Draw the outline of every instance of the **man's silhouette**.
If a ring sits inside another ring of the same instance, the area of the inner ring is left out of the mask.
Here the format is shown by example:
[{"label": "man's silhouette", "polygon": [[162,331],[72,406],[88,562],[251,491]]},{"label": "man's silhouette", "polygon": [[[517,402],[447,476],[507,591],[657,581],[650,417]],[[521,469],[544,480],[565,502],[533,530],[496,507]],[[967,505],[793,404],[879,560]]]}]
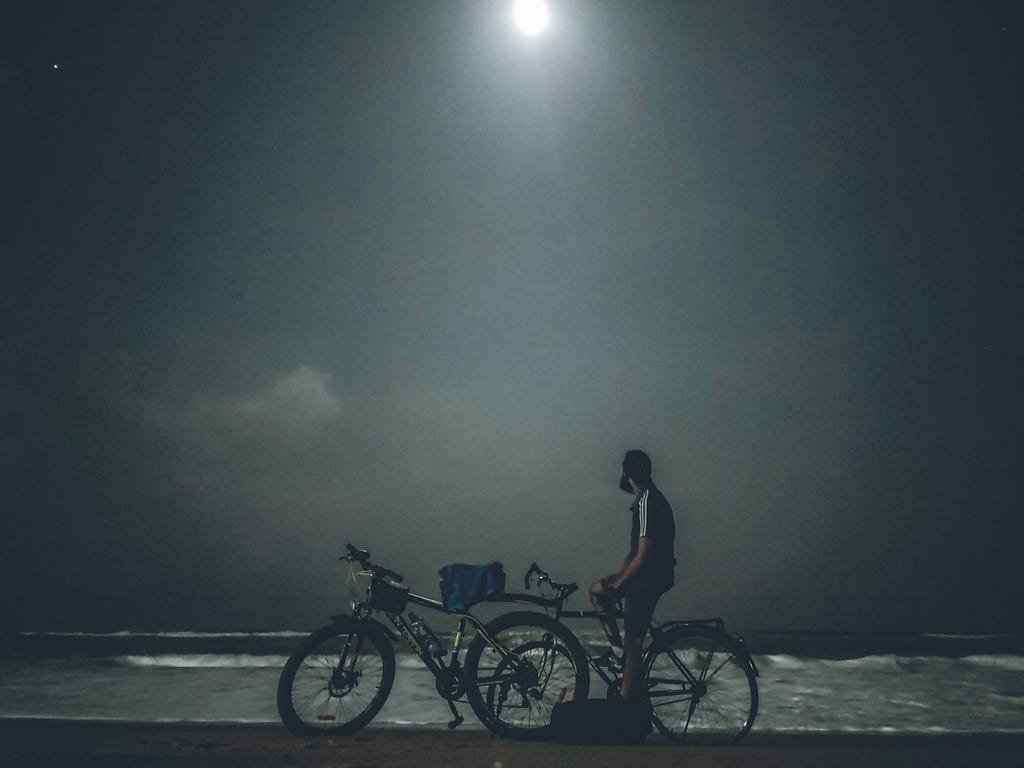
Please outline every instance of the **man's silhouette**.
[{"label": "man's silhouette", "polygon": [[673,513],[670,505],[651,480],[651,460],[642,450],[629,450],[623,460],[619,488],[635,496],[630,508],[632,523],[629,553],[619,570],[592,585],[590,592],[592,603],[599,612],[606,614],[612,612],[618,599],[624,599],[624,619],[625,641],[621,639],[614,617],[605,615],[601,620],[614,654],[616,649],[622,653],[623,667],[621,694],[623,699],[639,699],[641,695],[637,681],[644,642],[658,598],[674,584],[674,550],[675,528]]}]

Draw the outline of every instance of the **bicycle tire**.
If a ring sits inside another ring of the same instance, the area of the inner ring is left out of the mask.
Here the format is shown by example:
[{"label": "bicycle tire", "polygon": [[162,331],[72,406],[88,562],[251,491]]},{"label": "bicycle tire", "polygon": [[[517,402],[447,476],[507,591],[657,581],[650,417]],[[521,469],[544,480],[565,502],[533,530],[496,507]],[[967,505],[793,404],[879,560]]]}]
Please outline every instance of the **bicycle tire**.
[{"label": "bicycle tire", "polygon": [[363,621],[345,616],[314,632],[300,644],[285,664],[278,682],[277,702],[280,718],[290,732],[297,735],[345,735],[355,733],[371,721],[386,701],[394,681],[396,665],[394,651],[386,631],[375,622]]},{"label": "bicycle tire", "polygon": [[756,717],[758,704],[758,689],[754,667],[744,646],[731,636],[708,627],[695,626],[671,631],[656,639],[643,660],[642,668],[654,724],[666,739],[677,742],[708,744],[738,743],[749,731]]},{"label": "bicycle tire", "polygon": [[547,739],[550,729],[551,710],[558,701],[586,698],[589,692],[590,677],[585,652],[574,634],[560,622],[543,614],[532,612],[515,612],[497,617],[485,627],[487,634],[509,653],[501,656],[479,633],[468,648],[465,665],[467,699],[479,720],[497,735],[520,740]]}]

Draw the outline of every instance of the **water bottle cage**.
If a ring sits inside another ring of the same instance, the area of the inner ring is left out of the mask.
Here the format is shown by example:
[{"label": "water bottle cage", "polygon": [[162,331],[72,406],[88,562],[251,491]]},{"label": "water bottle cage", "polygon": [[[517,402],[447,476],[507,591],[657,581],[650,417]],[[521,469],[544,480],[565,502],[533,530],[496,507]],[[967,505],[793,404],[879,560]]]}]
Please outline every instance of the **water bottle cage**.
[{"label": "water bottle cage", "polygon": [[415,613],[410,613],[410,625],[414,635],[428,655],[432,658],[437,659],[443,657],[446,652],[438,639],[431,629]]}]

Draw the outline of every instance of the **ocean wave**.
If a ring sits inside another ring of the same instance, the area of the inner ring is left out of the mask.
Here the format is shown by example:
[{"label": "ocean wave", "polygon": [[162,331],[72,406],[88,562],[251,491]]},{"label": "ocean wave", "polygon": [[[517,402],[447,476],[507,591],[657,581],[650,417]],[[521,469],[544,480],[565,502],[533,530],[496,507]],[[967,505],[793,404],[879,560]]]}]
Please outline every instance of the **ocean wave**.
[{"label": "ocean wave", "polygon": [[[230,633],[171,632],[136,640],[137,633],[32,639],[45,653],[6,653],[0,661],[0,718],[18,717],[151,722],[277,722],[274,685],[293,645],[290,639],[306,632]],[[920,654],[921,645],[882,643],[843,647],[852,656],[815,656],[822,643],[813,638],[807,643],[772,643],[773,650],[754,654],[760,670],[760,707],[754,731],[788,733],[1024,733],[1024,653],[1015,653],[1016,644],[963,644],[934,655]],[[399,669],[393,693],[373,725],[399,728],[442,727],[451,715],[421,661],[400,644],[395,649]],[[595,678],[591,695],[603,695],[603,685]],[[470,725],[469,708],[459,706]]]},{"label": "ocean wave", "polygon": [[110,632],[67,632],[45,631],[25,631],[12,633],[16,636],[22,637],[61,638],[81,638],[102,639],[106,638],[173,639],[262,638],[300,638],[309,635],[310,631],[282,630],[278,631],[224,632],[209,632],[182,630],[155,632],[143,632],[127,630]]},{"label": "ocean wave", "polygon": [[288,658],[284,656],[241,654],[163,654],[159,655],[128,655],[115,657],[114,661],[119,664],[134,667],[157,668],[228,668],[232,669],[249,668],[283,667]]},{"label": "ocean wave", "polygon": [[762,669],[775,668],[781,670],[793,670],[805,667],[805,660],[799,657],[780,654],[770,654],[755,657],[756,665]]},{"label": "ocean wave", "polygon": [[767,654],[754,657],[759,668],[785,670],[807,670],[813,668],[847,670],[852,669],[875,670],[881,670],[906,666],[914,660],[909,657],[898,657],[893,654],[873,655],[847,659],[825,659],[784,654]]},{"label": "ocean wave", "polygon": [[972,664],[985,667],[992,667],[1005,670],[1017,672],[1024,672],[1024,656],[1000,654],[979,654],[963,657],[963,661]]},{"label": "ocean wave", "polygon": [[407,669],[414,670],[426,669],[423,661],[417,655],[409,653],[411,654],[400,654],[396,656],[396,665],[399,670]]}]

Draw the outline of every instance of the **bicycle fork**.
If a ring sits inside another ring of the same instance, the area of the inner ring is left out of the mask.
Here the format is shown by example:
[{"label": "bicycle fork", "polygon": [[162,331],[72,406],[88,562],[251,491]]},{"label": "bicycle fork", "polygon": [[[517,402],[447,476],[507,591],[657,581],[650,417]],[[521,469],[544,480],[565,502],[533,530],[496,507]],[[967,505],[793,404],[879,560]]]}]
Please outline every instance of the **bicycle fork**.
[{"label": "bicycle fork", "polygon": [[358,661],[362,637],[361,633],[354,633],[349,635],[342,649],[338,662],[328,682],[328,691],[329,695],[340,698],[347,694],[357,685],[360,674],[355,668]]}]

